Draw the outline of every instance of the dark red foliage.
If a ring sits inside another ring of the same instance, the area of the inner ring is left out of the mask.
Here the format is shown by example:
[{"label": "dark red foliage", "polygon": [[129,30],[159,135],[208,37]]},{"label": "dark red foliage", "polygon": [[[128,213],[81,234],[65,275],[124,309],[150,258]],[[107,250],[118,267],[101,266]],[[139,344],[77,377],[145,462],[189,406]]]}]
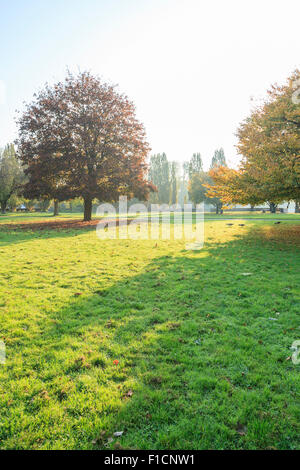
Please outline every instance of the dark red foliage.
[{"label": "dark red foliage", "polygon": [[19,127],[18,152],[24,166],[28,181],[23,192],[28,198],[41,197],[54,198],[62,201],[77,197],[83,197],[85,202],[85,219],[90,220],[92,200],[96,198],[102,201],[116,201],[121,194],[146,200],[150,191],[155,189],[146,179],[147,166],[146,161],[149,151],[144,128],[136,119],[134,106],[127,97],[116,92],[113,86],[103,83],[96,77],[85,72],[75,76],[69,73],[65,81],[51,87],[47,85],[35,98],[33,103],[29,104],[18,123]]}]

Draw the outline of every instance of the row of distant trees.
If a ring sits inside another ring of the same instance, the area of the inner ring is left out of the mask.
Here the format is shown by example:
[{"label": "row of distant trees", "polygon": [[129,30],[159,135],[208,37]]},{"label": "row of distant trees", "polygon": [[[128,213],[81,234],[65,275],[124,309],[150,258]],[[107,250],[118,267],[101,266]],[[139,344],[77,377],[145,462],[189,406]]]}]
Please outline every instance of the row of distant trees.
[{"label": "row of distant trees", "polygon": [[1,213],[5,214],[7,210],[11,211],[15,211],[23,207],[30,211],[36,211],[45,212],[51,209],[51,207],[56,210],[56,216],[58,213],[58,209],[70,212],[83,211],[83,200],[79,198],[61,203],[56,205],[53,200],[46,198],[39,198],[29,199],[23,196],[23,188],[26,183],[27,179],[20,161],[17,156],[15,148],[13,144],[8,144],[4,149],[0,149],[0,205]]},{"label": "row of distant trees", "polygon": [[209,195],[208,187],[214,184],[212,179],[210,175],[210,172],[220,167],[226,167],[227,165],[224,150],[221,148],[214,152],[211,163],[210,168],[208,172],[203,171],[202,166],[200,171],[195,171],[189,174],[189,181],[188,186],[189,196],[192,201],[196,204],[203,202],[210,204],[214,206],[217,214],[222,210],[223,204],[222,200],[218,197],[214,195]]},{"label": "row of distant trees", "polygon": [[[158,190],[150,195],[150,202],[161,204],[174,204],[178,203],[182,205],[190,200],[196,204],[204,201],[215,206],[217,213],[222,207],[222,201],[218,198],[207,196],[208,190],[205,185],[214,183],[207,172],[203,170],[203,161],[200,153],[194,153],[189,161],[185,161],[181,166],[178,162],[173,161],[169,161],[166,154],[156,154],[151,156],[150,160],[148,177]],[[222,148],[215,151],[211,161],[210,170],[219,166],[226,166],[226,161],[224,151]]]},{"label": "row of distant trees", "polygon": [[[208,190],[204,185],[212,182],[209,176],[208,172],[204,172],[202,158],[200,153],[194,153],[189,161],[185,161],[181,166],[178,162],[173,161],[169,161],[166,153],[151,155],[148,171],[148,180],[152,182],[157,190],[151,193],[149,203],[172,204],[180,203],[181,205],[191,200],[196,203],[204,201],[216,206],[217,211],[221,208],[222,204],[220,200],[216,198],[208,198],[206,194]],[[28,180],[13,144],[9,144],[2,150],[0,150],[0,201],[2,214],[8,209],[13,211],[20,207],[24,206],[30,211],[35,210],[43,212],[47,211],[52,207],[56,216],[59,209],[70,211],[84,210],[84,202],[82,198],[72,199],[59,204],[57,200],[52,200],[48,197],[44,198],[33,198],[29,199],[24,196],[24,189],[28,184]],[[215,151],[211,164],[210,169],[214,168],[221,165],[226,165],[225,157],[223,148]]]}]

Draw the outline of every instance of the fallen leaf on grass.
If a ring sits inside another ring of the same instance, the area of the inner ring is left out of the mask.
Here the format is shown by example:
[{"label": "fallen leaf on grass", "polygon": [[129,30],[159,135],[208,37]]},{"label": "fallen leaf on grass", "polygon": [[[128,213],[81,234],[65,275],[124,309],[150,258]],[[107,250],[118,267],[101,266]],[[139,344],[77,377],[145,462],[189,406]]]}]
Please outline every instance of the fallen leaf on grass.
[{"label": "fallen leaf on grass", "polygon": [[105,430],[101,431],[99,437],[98,437],[92,441],[92,443],[93,445],[102,444],[106,434]]},{"label": "fallen leaf on grass", "polygon": [[106,447],[107,447],[115,440],[113,438],[109,437],[107,441],[104,445]]},{"label": "fallen leaf on grass", "polygon": [[118,442],[117,441],[114,445],[114,449],[117,450],[123,450],[123,449],[122,445]]},{"label": "fallen leaf on grass", "polygon": [[46,400],[50,400],[50,398],[47,390],[44,390],[40,392],[40,396],[41,398]]},{"label": "fallen leaf on grass", "polygon": [[130,390],[127,391],[123,396],[123,398],[130,398],[132,397],[134,392],[130,389]]},{"label": "fallen leaf on grass", "polygon": [[238,423],[236,427],[236,429],[237,433],[241,436],[245,436],[247,432],[247,427],[243,425],[240,423]]},{"label": "fallen leaf on grass", "polygon": [[78,358],[74,361],[74,368],[77,370],[81,368],[89,368],[91,367],[89,363],[86,360],[85,356],[82,356]]}]

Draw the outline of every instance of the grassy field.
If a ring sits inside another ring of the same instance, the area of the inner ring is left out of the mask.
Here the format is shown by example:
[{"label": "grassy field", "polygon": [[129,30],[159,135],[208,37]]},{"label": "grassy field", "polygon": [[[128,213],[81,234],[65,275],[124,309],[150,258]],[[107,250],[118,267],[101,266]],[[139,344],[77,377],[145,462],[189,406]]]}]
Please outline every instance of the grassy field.
[{"label": "grassy field", "polygon": [[[34,213],[9,213],[5,215],[0,214],[0,224],[16,224],[21,223],[44,222],[50,222],[54,221],[76,219],[80,220],[84,217],[82,212],[64,213],[59,214],[59,216],[53,217],[52,213],[43,213],[38,212]],[[245,212],[227,211],[221,215],[217,215],[213,212],[205,213],[205,218],[213,220],[224,220],[229,218],[233,218],[247,220],[255,219],[272,220],[291,220],[300,221],[300,214],[287,213],[283,214],[279,213],[275,214],[263,214],[260,212]],[[107,217],[114,216],[114,214],[107,214]],[[93,218],[96,218],[95,213]]]},{"label": "grassy field", "polygon": [[[266,216],[264,220],[246,219],[242,228],[237,220],[232,227],[224,221],[205,219],[206,242],[202,251],[186,251],[184,241],[98,240],[94,227],[49,228],[20,227],[19,223],[48,222],[49,214],[0,216],[0,338],[6,345],[6,365],[0,365],[0,449],[300,449],[300,365],[292,364],[292,342],[300,339],[299,319],[300,309],[300,216]],[[287,217],[280,225],[274,225],[274,218]],[[79,218],[80,215],[69,214],[67,218]],[[122,437],[115,437],[114,433],[123,431]]]}]

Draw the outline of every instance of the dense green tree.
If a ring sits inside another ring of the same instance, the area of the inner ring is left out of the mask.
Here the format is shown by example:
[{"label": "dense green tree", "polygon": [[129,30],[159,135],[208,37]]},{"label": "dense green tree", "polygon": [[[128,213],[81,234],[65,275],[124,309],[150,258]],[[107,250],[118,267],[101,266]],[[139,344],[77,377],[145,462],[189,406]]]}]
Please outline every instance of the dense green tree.
[{"label": "dense green tree", "polygon": [[38,200],[36,199],[25,199],[24,202],[24,204],[29,211],[34,211],[34,210],[38,203]]},{"label": "dense green tree", "polygon": [[7,206],[8,210],[14,212],[17,208],[17,207],[23,203],[23,198],[18,195],[20,194],[16,193],[9,198],[9,200]]},{"label": "dense green tree", "polygon": [[202,171],[202,172],[194,174],[191,179],[189,183],[189,194],[190,198],[194,204],[198,204],[202,202],[205,202],[214,206],[217,214],[219,213],[222,208],[223,204],[220,198],[216,197],[213,195],[209,195],[209,189],[208,187],[214,184],[212,179],[207,172]]},{"label": "dense green tree", "polygon": [[45,199],[38,201],[37,208],[42,212],[48,212],[46,211],[50,208],[51,202],[51,200],[49,199]]},{"label": "dense green tree", "polygon": [[183,179],[188,181],[189,175],[189,166],[190,162],[189,161],[185,161],[182,166],[183,174]]},{"label": "dense green tree", "polygon": [[203,165],[202,158],[200,153],[194,153],[190,161],[189,160],[188,168],[189,180],[191,180],[192,176],[196,173],[201,173],[199,172],[203,171]]},{"label": "dense green tree", "polygon": [[182,165],[182,171],[180,175],[178,175],[177,180],[177,198],[178,202],[182,207],[188,200],[188,190],[189,174],[188,170],[189,164],[189,162],[184,162]]},{"label": "dense green tree", "polygon": [[210,169],[213,169],[222,166],[227,166],[226,161],[225,154],[223,148],[220,148],[215,151],[213,156],[212,159]]},{"label": "dense green tree", "polygon": [[192,201],[194,204],[198,204],[202,202],[207,202],[207,196],[206,198],[207,189],[204,184],[210,184],[211,180],[208,174],[207,173],[202,171],[201,173],[195,173],[192,177],[189,183],[188,190],[189,188],[189,196]]},{"label": "dense green tree", "polygon": [[164,204],[169,204],[170,198],[171,187],[170,176],[170,164],[165,153],[160,154],[156,154],[151,156],[149,169],[149,181],[157,188],[157,192],[152,194],[150,198],[151,202],[155,203]]},{"label": "dense green tree", "polygon": [[177,197],[178,195],[177,190],[178,186],[177,181],[177,173],[178,167],[177,162],[171,162],[170,169],[170,177],[171,193],[170,202],[172,205],[177,203]]},{"label": "dense green tree", "polygon": [[20,163],[16,155],[15,149],[13,144],[8,144],[3,151],[0,150],[0,198],[1,212],[5,214],[8,203],[11,197],[17,193],[20,189],[21,185],[24,181],[24,174],[21,167]]}]

